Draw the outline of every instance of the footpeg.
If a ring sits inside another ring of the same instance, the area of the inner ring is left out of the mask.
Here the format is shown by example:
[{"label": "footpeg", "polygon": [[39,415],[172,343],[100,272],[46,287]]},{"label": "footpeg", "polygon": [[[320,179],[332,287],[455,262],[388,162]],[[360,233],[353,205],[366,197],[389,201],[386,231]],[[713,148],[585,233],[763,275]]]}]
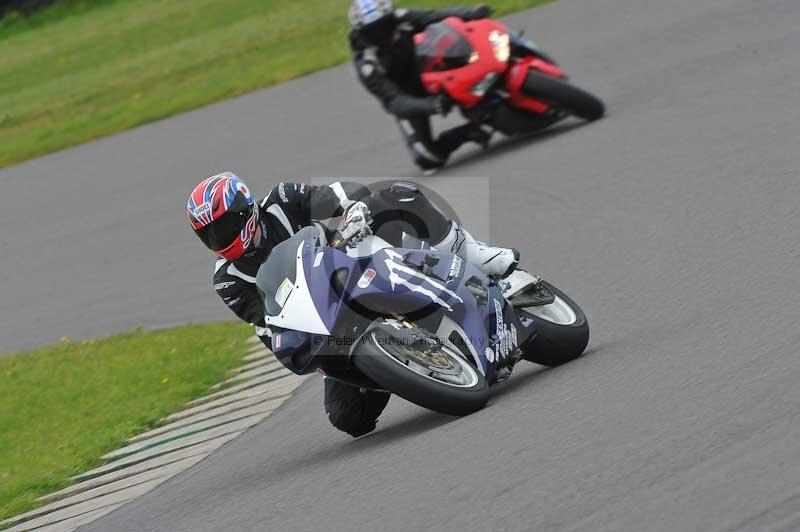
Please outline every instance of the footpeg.
[{"label": "footpeg", "polygon": [[554,302],[555,297],[543,282],[542,279],[523,270],[516,270],[513,274],[501,282],[503,287],[503,296],[511,303],[514,308],[524,308],[528,307],[546,305]]},{"label": "footpeg", "polygon": [[541,279],[538,277],[524,270],[518,268],[512,272],[500,282],[503,292],[503,296],[507,299],[529,288],[541,283]]}]

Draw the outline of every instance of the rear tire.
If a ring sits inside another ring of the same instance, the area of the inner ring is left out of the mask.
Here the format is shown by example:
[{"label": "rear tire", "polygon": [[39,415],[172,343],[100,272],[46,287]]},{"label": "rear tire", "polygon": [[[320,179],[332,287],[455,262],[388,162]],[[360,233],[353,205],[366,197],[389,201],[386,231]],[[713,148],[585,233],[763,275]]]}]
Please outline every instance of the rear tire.
[{"label": "rear tire", "polygon": [[450,357],[457,357],[456,365],[462,364],[466,377],[465,385],[449,384],[424,375],[412,369],[390,353],[398,342],[385,331],[379,328],[367,333],[367,337],[360,341],[350,357],[354,366],[383,388],[425,408],[450,415],[463,416],[479,410],[485,406],[489,398],[489,387],[485,377],[458,353],[453,349],[443,345],[439,347]]},{"label": "rear tire", "polygon": [[563,109],[580,118],[591,121],[601,118],[605,113],[605,105],[600,99],[566,81],[551,76],[534,69],[529,69],[522,88],[525,93],[535,98]]},{"label": "rear tire", "polygon": [[587,320],[582,310],[564,293],[546,281],[542,281],[547,288],[556,296],[557,301],[550,305],[566,304],[574,315],[574,321],[568,324],[556,323],[543,317],[547,313],[544,305],[539,311],[536,307],[516,310],[520,315],[531,319],[535,322],[537,330],[536,335],[528,344],[524,350],[523,358],[529,361],[549,367],[558,366],[580,357],[588,344],[590,332]]}]

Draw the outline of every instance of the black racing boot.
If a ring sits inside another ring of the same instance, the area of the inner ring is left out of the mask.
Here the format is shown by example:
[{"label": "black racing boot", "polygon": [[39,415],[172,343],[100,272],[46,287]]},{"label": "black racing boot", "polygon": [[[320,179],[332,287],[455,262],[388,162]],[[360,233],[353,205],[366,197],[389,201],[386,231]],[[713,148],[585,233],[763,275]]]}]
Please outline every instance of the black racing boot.
[{"label": "black racing boot", "polygon": [[494,132],[495,130],[477,123],[472,123],[469,125],[474,126],[469,129],[469,140],[479,145],[483,150],[487,150]]}]

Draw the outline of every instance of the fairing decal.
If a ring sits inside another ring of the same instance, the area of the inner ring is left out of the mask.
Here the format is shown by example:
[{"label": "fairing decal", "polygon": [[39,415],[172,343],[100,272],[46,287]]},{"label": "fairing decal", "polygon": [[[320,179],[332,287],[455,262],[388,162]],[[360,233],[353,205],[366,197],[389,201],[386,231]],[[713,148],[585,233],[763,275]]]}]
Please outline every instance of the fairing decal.
[{"label": "fairing decal", "polygon": [[[384,262],[389,272],[389,280],[394,291],[397,285],[401,285],[413,292],[419,293],[431,299],[431,301],[450,311],[453,310],[449,303],[441,298],[431,290],[421,285],[427,283],[433,288],[447,294],[452,298],[462,303],[464,302],[457,294],[431,278],[414,269],[404,265],[398,261],[402,259],[402,255],[390,249],[383,250],[389,258],[384,260]],[[411,277],[422,282],[420,284],[409,282]],[[407,274],[410,278],[405,278],[398,273],[401,272]]]},{"label": "fairing decal", "polygon": [[303,248],[306,242],[301,242],[297,249],[297,273],[295,283],[295,287],[288,296],[283,306],[284,310],[279,316],[265,316],[266,324],[283,328],[312,333],[327,335],[331,334],[322,319],[314,303],[313,297],[309,289],[305,273]]}]

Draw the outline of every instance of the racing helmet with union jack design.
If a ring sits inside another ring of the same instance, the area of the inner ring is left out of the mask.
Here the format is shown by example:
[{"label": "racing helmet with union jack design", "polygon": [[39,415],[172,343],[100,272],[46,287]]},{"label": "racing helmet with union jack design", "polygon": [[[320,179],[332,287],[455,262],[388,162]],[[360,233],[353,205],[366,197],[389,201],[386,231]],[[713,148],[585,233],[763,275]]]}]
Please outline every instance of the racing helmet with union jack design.
[{"label": "racing helmet with union jack design", "polygon": [[224,172],[205,179],[196,186],[189,197],[187,205],[187,214],[193,230],[206,246],[218,255],[230,260],[237,260],[250,250],[258,223],[258,209],[249,187],[241,179],[231,172]]}]

